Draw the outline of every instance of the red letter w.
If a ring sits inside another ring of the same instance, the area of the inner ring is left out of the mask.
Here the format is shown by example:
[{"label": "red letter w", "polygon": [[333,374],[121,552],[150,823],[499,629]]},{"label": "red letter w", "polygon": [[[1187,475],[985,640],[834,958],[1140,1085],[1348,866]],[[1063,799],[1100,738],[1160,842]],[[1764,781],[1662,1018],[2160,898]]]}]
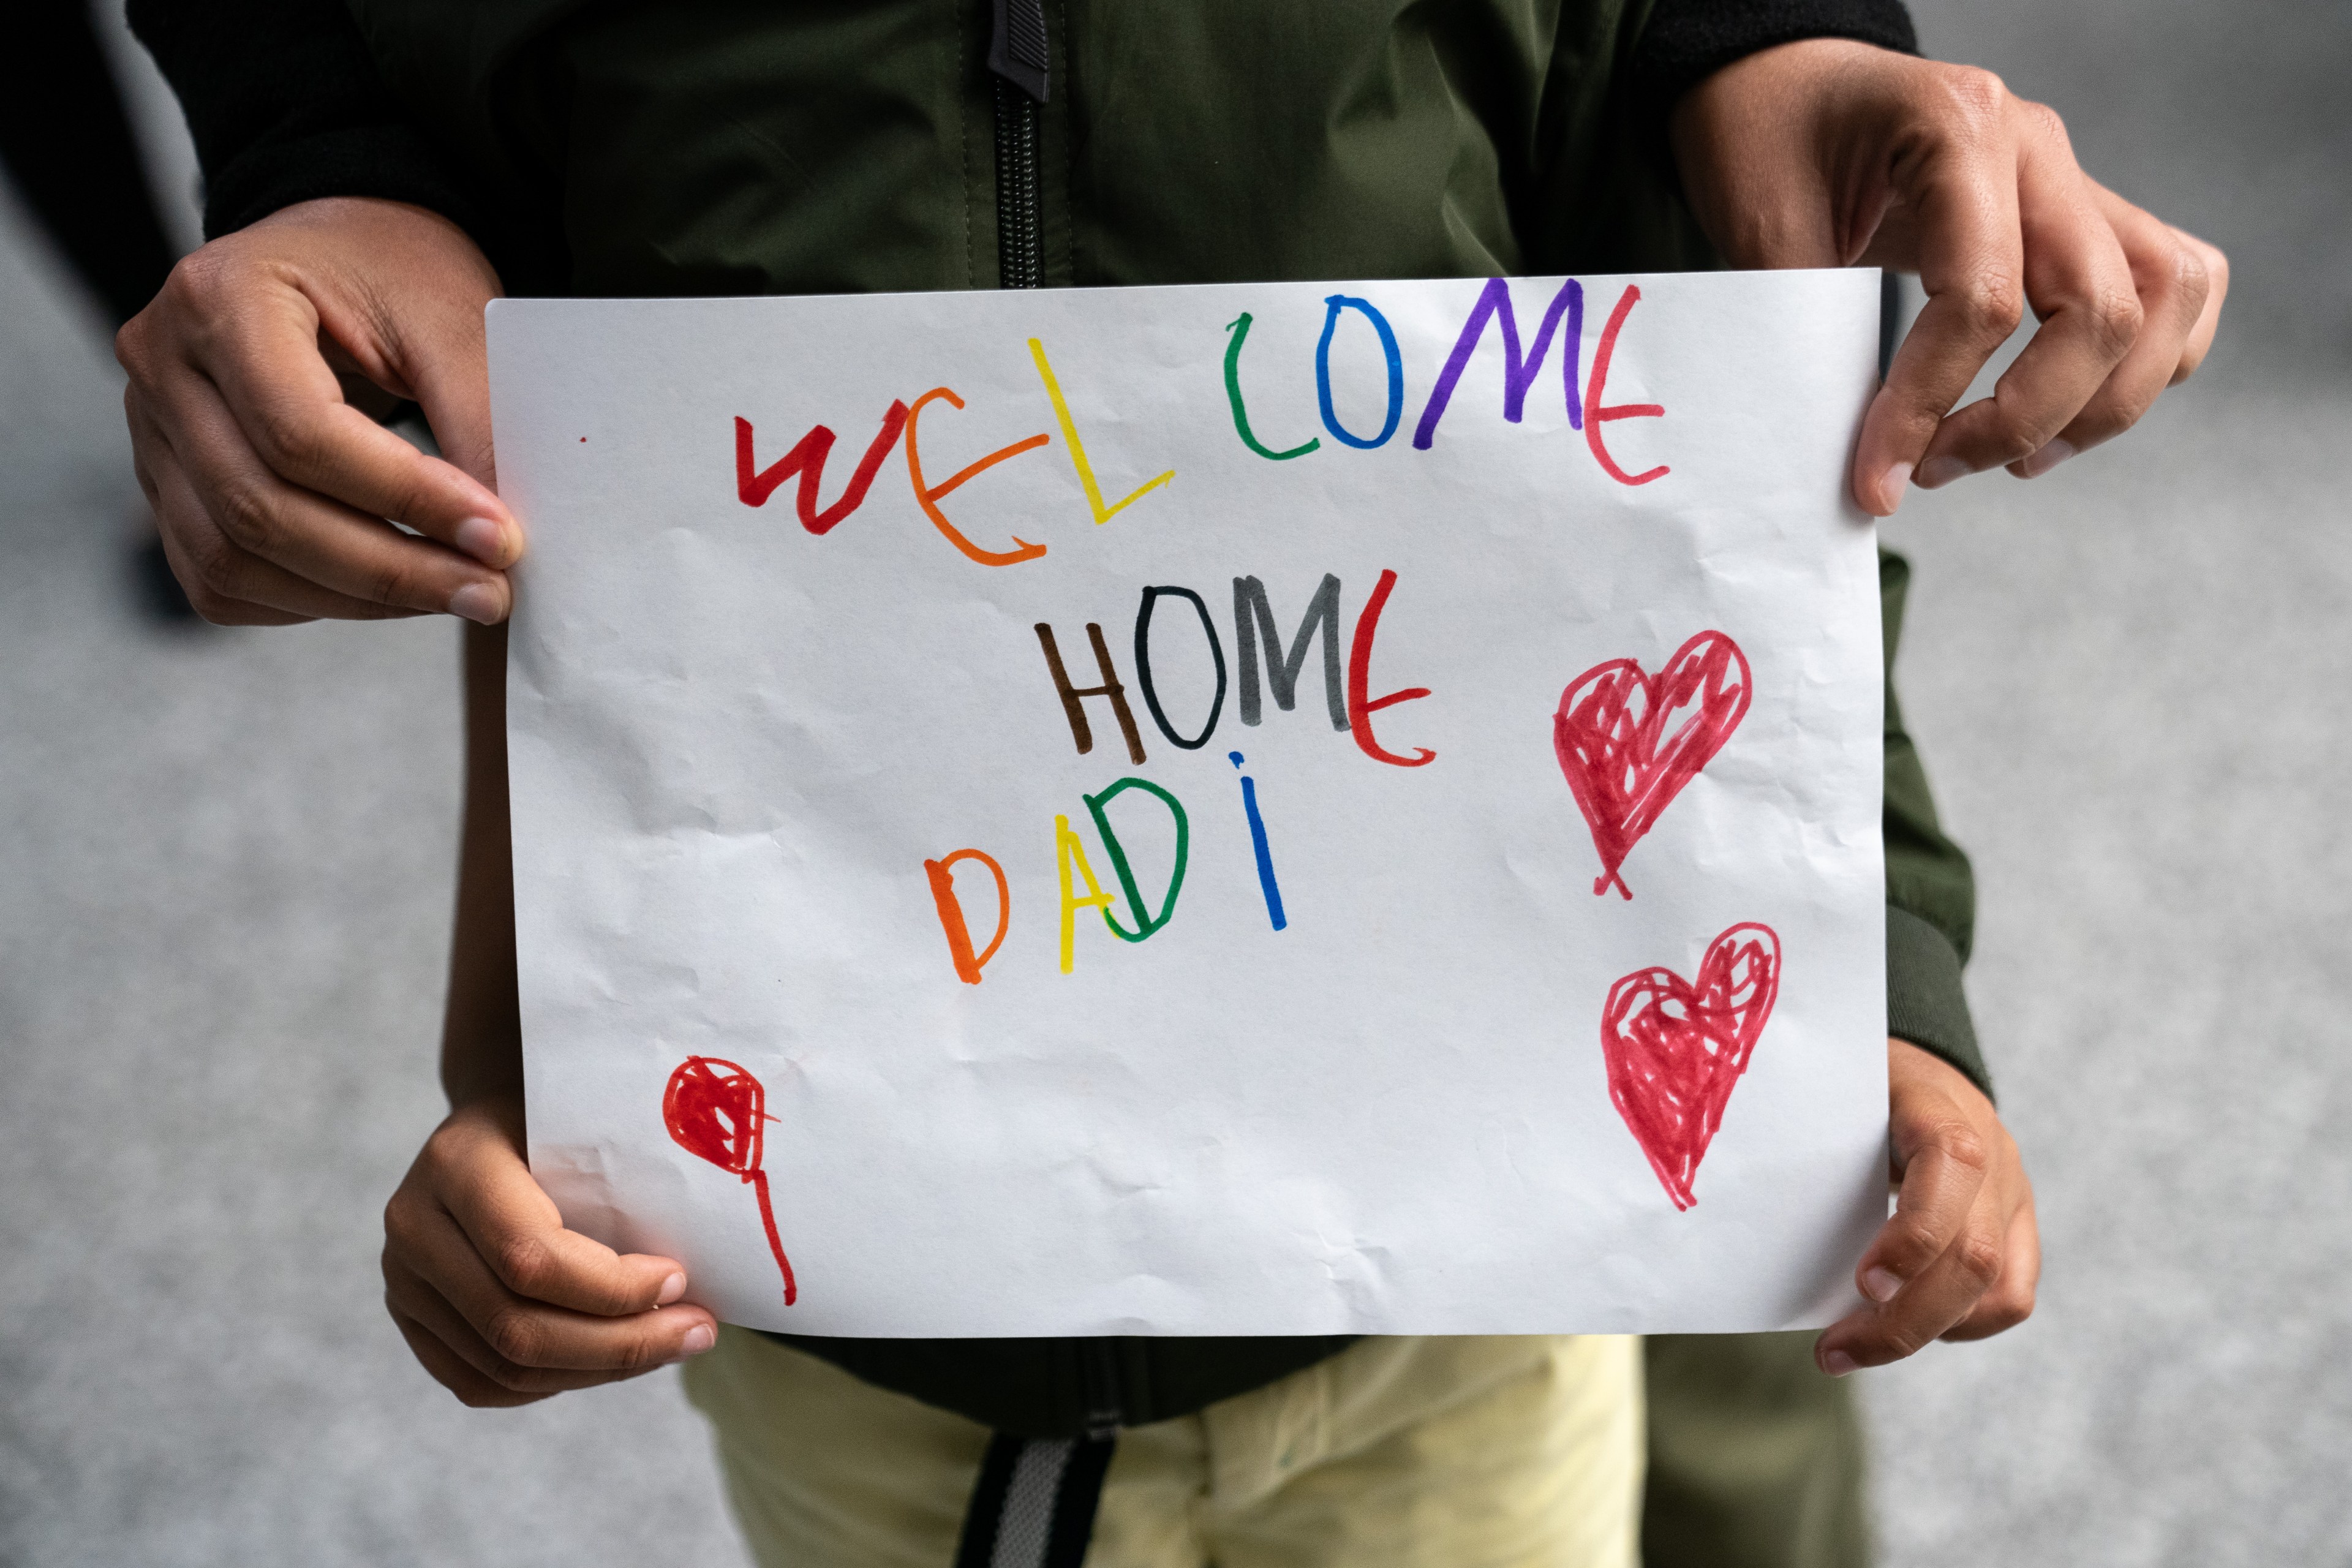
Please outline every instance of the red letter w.
[{"label": "red letter w", "polygon": [[838,501],[819,512],[817,503],[824,466],[835,440],[835,431],[822,425],[813,427],[781,460],[763,471],[755,471],[752,426],[740,416],[735,418],[737,473],[740,498],[746,506],[761,507],[778,488],[797,473],[796,510],[802,525],[812,534],[824,535],[860,506],[881,464],[898,439],[908,419],[908,408],[902,401],[893,401],[879,429]]}]

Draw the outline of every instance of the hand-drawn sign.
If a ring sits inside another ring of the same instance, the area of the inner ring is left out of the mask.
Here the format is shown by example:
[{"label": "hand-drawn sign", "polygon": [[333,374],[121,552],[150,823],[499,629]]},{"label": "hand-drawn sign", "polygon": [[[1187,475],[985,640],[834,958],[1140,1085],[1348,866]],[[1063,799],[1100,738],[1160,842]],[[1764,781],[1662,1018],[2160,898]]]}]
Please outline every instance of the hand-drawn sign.
[{"label": "hand-drawn sign", "polygon": [[[1666,807],[1722,747],[1750,705],[1751,678],[1746,658],[1728,635],[1710,629],[1686,640],[1654,678],[1631,658],[1611,660],[1588,669],[1565,689],[1555,717],[1555,749],[1560,767],[1587,822],[1603,868],[1592,888],[1597,897],[1613,882],[1626,899],[1633,894],[1618,871],[1622,862]],[[1687,710],[1688,715],[1669,735],[1667,722]]]},{"label": "hand-drawn sign", "polygon": [[1732,927],[1715,939],[1703,957],[1695,982],[1687,982],[1670,969],[1654,966],[1624,976],[1612,986],[1604,1006],[1601,1030],[1611,1097],[1678,1210],[1693,1206],[1692,1184],[1738,1079],[1744,1071],[1775,1003],[1780,965],[1779,938],[1769,927],[1751,921]]},{"label": "hand-drawn sign", "polygon": [[[1884,647],[1872,548],[1845,493],[1880,313],[1875,279],[1831,268],[1580,279],[1482,278],[692,300],[502,300],[488,312],[502,495],[520,517],[562,525],[518,608],[509,679],[518,992],[533,1096],[530,1153],[565,1221],[601,1243],[677,1258],[696,1303],[744,1328],[831,1336],[1250,1335],[1795,1328],[1851,1305],[1851,1268],[1885,1219],[1885,971],[1878,706]],[[1472,1052],[1431,1051],[1433,1018],[1478,1039]],[[1792,956],[1800,988],[1782,1019],[1772,987]],[[1737,1089],[1777,1027],[1758,1090]],[[805,1310],[788,1282],[817,1258]]]},{"label": "hand-drawn sign", "polygon": [[754,1188],[768,1241],[782,1275],[785,1305],[794,1304],[797,1284],[775,1223],[766,1173],[761,1168],[765,1116],[763,1089],[758,1079],[739,1065],[722,1059],[690,1057],[671,1074],[664,1098],[664,1118],[671,1138],[688,1152],[740,1178]]}]

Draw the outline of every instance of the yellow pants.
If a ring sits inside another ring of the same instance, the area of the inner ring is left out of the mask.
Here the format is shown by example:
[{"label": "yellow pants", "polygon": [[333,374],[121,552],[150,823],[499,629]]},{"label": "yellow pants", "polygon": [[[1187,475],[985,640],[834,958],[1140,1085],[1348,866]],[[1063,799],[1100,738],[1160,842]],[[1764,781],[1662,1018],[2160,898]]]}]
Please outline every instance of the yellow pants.
[{"label": "yellow pants", "polygon": [[[1625,1337],[1370,1338],[1324,1363],[1189,1416],[1121,1431],[1105,1484],[1087,1568],[1633,1568],[1643,1476],[1641,1342]],[[729,1494],[754,1559],[764,1568],[949,1568],[990,1433],[972,1421],[866,1384],[822,1361],[746,1331],[726,1328],[717,1349],[687,1366],[688,1394],[711,1420]]]}]

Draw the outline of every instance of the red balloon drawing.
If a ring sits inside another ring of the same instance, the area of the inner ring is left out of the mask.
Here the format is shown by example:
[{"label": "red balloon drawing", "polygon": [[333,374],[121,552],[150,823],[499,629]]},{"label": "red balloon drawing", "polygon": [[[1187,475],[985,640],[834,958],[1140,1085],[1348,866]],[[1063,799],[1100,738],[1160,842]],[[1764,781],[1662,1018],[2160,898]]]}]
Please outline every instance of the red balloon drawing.
[{"label": "red balloon drawing", "polygon": [[1693,1183],[1738,1078],[1744,1073],[1776,999],[1780,965],[1779,938],[1769,927],[1751,922],[1734,926],[1718,936],[1703,955],[1695,982],[1663,967],[1646,968],[1618,980],[1605,1001],[1601,1034],[1612,1100],[1638,1142],[1677,1210],[1694,1205]]},{"label": "red balloon drawing", "polygon": [[796,1300],[796,1281],[777,1230],[766,1173],[761,1169],[764,1122],[774,1120],[764,1113],[764,1090],[759,1080],[740,1066],[718,1058],[690,1057],[671,1074],[664,1098],[664,1118],[672,1140],[692,1153],[737,1176],[753,1187],[769,1244],[782,1275],[785,1305]]},{"label": "red balloon drawing", "polygon": [[1654,677],[1631,658],[1611,660],[1585,671],[1565,689],[1555,716],[1554,739],[1559,764],[1589,826],[1603,870],[1592,889],[1600,896],[1613,883],[1626,899],[1633,893],[1618,871],[1622,862],[1675,798],[1723,746],[1749,707],[1751,681],[1748,665],[1736,643],[1725,633],[1709,630],[1689,638]]}]

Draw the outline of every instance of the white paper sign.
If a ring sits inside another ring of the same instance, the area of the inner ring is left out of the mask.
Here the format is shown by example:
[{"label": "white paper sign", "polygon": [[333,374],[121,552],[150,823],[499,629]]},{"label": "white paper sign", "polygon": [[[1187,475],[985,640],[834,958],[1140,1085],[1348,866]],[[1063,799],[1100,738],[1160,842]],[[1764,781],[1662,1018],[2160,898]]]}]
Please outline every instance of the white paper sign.
[{"label": "white paper sign", "polygon": [[1880,626],[1872,530],[1843,495],[1853,436],[1874,381],[1875,275],[1841,271],[694,300],[502,300],[488,319],[501,488],[533,534],[512,632],[509,724],[531,1162],[571,1225],[620,1247],[684,1259],[696,1297],[734,1322],[827,1335],[1754,1331],[1824,1322],[1853,1300],[1848,1273],[1885,1209]]}]

